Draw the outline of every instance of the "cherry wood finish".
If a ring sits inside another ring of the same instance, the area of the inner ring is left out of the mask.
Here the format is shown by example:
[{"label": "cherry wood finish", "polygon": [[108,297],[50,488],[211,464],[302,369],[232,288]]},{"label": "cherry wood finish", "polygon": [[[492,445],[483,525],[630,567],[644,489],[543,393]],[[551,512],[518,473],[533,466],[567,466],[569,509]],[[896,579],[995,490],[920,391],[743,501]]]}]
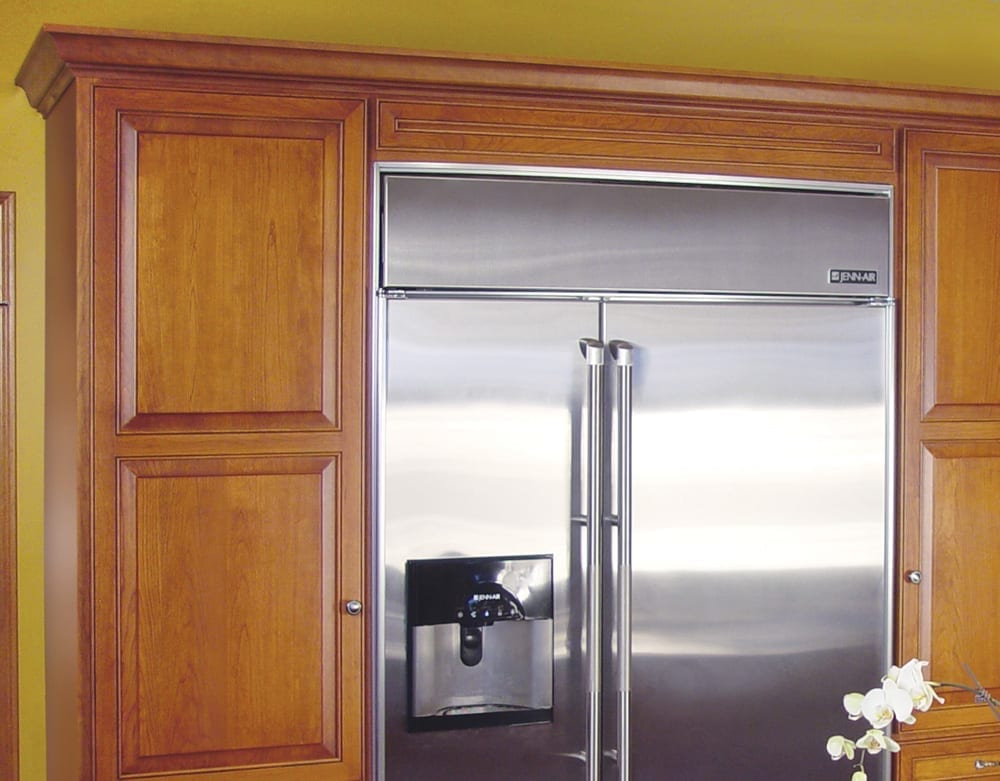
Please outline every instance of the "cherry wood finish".
[{"label": "cherry wood finish", "polygon": [[[343,183],[340,174],[344,116],[359,137],[362,132],[363,103],[319,100],[100,88],[96,92],[97,154],[122,181],[116,207],[121,219],[118,240],[122,339],[119,355],[120,428],[127,431],[286,429],[339,430],[342,411],[339,364],[345,307],[359,303],[355,294],[345,301],[340,269],[340,216]],[[331,171],[332,180],[317,174]]]},{"label": "cherry wood finish", "polygon": [[[1000,645],[992,626],[993,605],[1000,599],[997,554],[1000,550],[1000,368],[1000,320],[995,303],[1000,292],[1000,135],[983,132],[950,133],[914,130],[906,133],[906,261],[903,291],[904,349],[901,462],[900,587],[898,629],[900,656],[929,659],[934,679],[971,685],[964,664],[969,666],[981,683],[995,692],[1000,688]],[[946,704],[921,715],[915,726],[902,731],[908,749],[919,738],[963,733],[993,736],[992,759],[1000,758],[1000,725],[985,706],[974,703],[971,694],[958,689],[945,689]],[[954,748],[943,743],[940,756],[904,763],[900,778],[959,778],[968,757],[948,759]],[[919,572],[919,584],[904,576]]]},{"label": "cherry wood finish", "polygon": [[[95,454],[95,512],[94,593],[98,605],[118,605],[115,614],[98,609],[95,637],[95,726],[98,735],[120,735],[117,751],[96,748],[97,777],[165,777],[181,771],[205,771],[206,778],[254,779],[262,766],[284,767],[291,778],[345,780],[361,777],[364,618],[345,616],[342,603],[364,596],[363,531],[364,396],[363,191],[344,187],[363,180],[365,104],[360,101],[100,87],[93,88],[95,183],[117,182],[117,197],[96,198],[94,208]],[[202,434],[199,444],[182,444],[190,434]]]},{"label": "cherry wood finish", "polygon": [[92,766],[93,694],[92,678],[93,652],[89,639],[94,635],[90,597],[93,548],[89,528],[92,515],[92,484],[91,379],[92,375],[89,283],[92,273],[89,254],[91,191],[78,187],[89,166],[89,126],[76,127],[78,87],[73,82],[46,121],[45,416],[45,576],[46,766],[50,779],[78,779]]},{"label": "cherry wood finish", "polygon": [[180,91],[123,81],[79,77],[53,107],[47,126],[49,161],[54,164],[48,206],[50,243],[47,443],[49,777],[62,779],[175,778],[188,774],[231,781],[286,778],[346,781],[363,777],[365,760],[366,615],[348,616],[343,603],[366,597],[365,489],[366,309],[364,179],[366,107],[364,100],[212,90]]},{"label": "cherry wood finish", "polygon": [[968,781],[972,779],[1000,779],[1000,743],[997,739],[969,738],[953,738],[946,742],[930,741],[908,745],[899,758],[896,781]]},{"label": "cherry wood finish", "polygon": [[476,160],[485,155],[515,163],[540,164],[581,164],[589,167],[658,169],[668,163],[671,170],[692,170],[719,162],[729,170],[777,176],[852,176],[861,180],[894,172],[895,138],[892,127],[847,121],[831,124],[829,118],[814,121],[806,115],[787,120],[772,114],[744,112],[716,115],[687,108],[629,107],[610,112],[605,105],[559,107],[551,105],[482,102],[454,99],[413,102],[379,100],[377,154],[389,159],[409,154],[424,160],[429,154],[439,159]]},{"label": "cherry wood finish", "polygon": [[121,560],[119,599],[123,773],[154,773],[180,769],[342,759],[345,749],[338,699],[345,690],[339,664],[358,642],[357,623],[338,610],[337,596],[357,585],[341,582],[344,574],[337,563],[338,505],[342,466],[335,457],[260,457],[121,461],[119,553]]},{"label": "cherry wood finish", "polygon": [[14,318],[13,307],[15,196],[12,192],[0,192],[0,781],[15,781],[18,777],[18,675],[17,652],[17,588],[14,388]]},{"label": "cherry wood finish", "polygon": [[[963,681],[962,661],[1000,694],[1000,648],[982,611],[998,599],[996,515],[1000,504],[1000,332],[1000,95],[759,76],[554,63],[48,26],[17,77],[32,104],[48,117],[50,333],[47,492],[49,567],[50,749],[53,779],[200,778],[230,781],[368,778],[371,739],[365,617],[347,618],[341,603],[364,596],[368,573],[366,383],[371,163],[412,161],[553,166],[882,183],[896,187],[896,290],[900,298],[899,423],[895,656],[930,658],[934,677]],[[898,780],[957,778],[975,751],[1000,748],[1000,732],[989,713],[958,690],[904,733]]]}]

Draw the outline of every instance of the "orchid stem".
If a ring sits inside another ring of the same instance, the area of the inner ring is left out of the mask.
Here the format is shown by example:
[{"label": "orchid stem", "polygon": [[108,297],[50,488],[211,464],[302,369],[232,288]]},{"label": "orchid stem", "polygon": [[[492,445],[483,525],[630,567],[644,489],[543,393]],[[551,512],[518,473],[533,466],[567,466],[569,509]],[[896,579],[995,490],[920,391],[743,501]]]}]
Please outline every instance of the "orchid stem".
[{"label": "orchid stem", "polygon": [[995,697],[983,686],[980,683],[967,664],[962,663],[962,665],[976,686],[971,686],[950,682],[940,682],[940,685],[957,688],[974,694],[976,702],[988,705],[995,718],[1000,722],[1000,701]]}]

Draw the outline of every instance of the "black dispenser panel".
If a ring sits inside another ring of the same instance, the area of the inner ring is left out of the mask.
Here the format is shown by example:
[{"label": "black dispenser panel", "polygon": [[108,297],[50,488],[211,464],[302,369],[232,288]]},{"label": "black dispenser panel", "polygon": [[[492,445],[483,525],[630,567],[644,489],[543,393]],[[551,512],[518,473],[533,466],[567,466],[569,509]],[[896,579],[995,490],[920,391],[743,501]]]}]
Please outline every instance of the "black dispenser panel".
[{"label": "black dispenser panel", "polygon": [[457,558],[407,561],[406,570],[407,605],[408,723],[410,731],[434,730],[550,721],[552,717],[553,626],[552,556],[525,556]]}]

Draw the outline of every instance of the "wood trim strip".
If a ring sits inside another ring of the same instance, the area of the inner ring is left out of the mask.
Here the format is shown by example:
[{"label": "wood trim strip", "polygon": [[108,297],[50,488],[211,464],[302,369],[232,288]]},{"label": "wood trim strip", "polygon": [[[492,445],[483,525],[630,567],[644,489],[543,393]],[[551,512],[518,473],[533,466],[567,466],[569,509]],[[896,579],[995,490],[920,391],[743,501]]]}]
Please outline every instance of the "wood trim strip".
[{"label": "wood trim strip", "polygon": [[19,775],[18,732],[17,557],[15,464],[16,458],[14,409],[14,315],[13,306],[15,197],[13,192],[1,192],[0,197],[0,781],[16,781]]},{"label": "wood trim strip", "polygon": [[645,111],[638,108],[611,113],[600,107],[590,109],[503,103],[380,100],[378,104],[378,149],[524,156],[553,160],[565,155],[604,160],[622,165],[660,163],[667,161],[686,163],[727,162],[737,165],[765,165],[774,170],[810,170],[821,167],[826,169],[893,172],[895,164],[895,133],[887,126],[806,121],[767,116],[711,117],[695,110]]}]

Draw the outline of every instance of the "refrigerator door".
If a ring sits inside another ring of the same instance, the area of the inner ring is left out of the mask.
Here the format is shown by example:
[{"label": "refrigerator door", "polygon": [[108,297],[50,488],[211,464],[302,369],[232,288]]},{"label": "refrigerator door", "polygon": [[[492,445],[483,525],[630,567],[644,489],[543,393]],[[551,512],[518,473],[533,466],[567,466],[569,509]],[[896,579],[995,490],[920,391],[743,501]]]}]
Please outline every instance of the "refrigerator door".
[{"label": "refrigerator door", "polygon": [[[844,692],[868,690],[886,670],[888,622],[885,571],[887,528],[887,357],[890,316],[884,307],[770,304],[662,305],[608,304],[606,341],[626,340],[633,345],[631,651],[631,768],[634,781],[674,778],[689,781],[800,779],[840,781],[849,769],[828,759],[824,744],[833,733],[857,737],[839,702]],[[881,756],[866,761],[870,778],[888,778]],[[611,669],[605,683],[608,707],[615,708],[615,678]],[[611,527],[607,548],[613,561],[616,530]],[[614,729],[605,728],[608,748],[616,748]],[[614,654],[610,633],[606,654]]]},{"label": "refrigerator door", "polygon": [[[384,301],[385,344],[380,459],[380,533],[382,538],[381,637],[380,777],[389,781],[438,781],[442,779],[582,781],[586,778],[587,697],[585,631],[586,496],[585,411],[589,372],[579,345],[580,338],[598,336],[598,304],[573,301],[450,300],[415,298]],[[468,556],[474,571],[500,560],[551,560],[551,620],[528,627],[531,611],[522,591],[536,588],[531,575],[516,576],[517,566],[497,566],[490,576],[453,577],[466,595],[450,628],[434,606],[406,615],[407,565],[413,574],[430,560],[448,559],[457,573]],[[523,605],[526,621],[487,622],[466,633],[469,612],[500,604],[507,620],[514,604]],[[503,708],[521,703],[552,714],[545,722],[503,726]],[[455,645],[450,663],[448,648],[418,654],[431,634]],[[423,703],[434,700],[436,684],[451,707],[426,712]],[[517,696],[483,693],[496,680]],[[544,659],[552,668],[518,671],[510,666],[537,664]],[[411,669],[426,659],[433,659],[435,669]],[[473,655],[457,646],[471,637]],[[407,666],[408,631],[412,654],[410,671]],[[433,729],[413,730],[414,723],[429,724]],[[524,637],[528,644],[521,650],[512,646]]]}]

